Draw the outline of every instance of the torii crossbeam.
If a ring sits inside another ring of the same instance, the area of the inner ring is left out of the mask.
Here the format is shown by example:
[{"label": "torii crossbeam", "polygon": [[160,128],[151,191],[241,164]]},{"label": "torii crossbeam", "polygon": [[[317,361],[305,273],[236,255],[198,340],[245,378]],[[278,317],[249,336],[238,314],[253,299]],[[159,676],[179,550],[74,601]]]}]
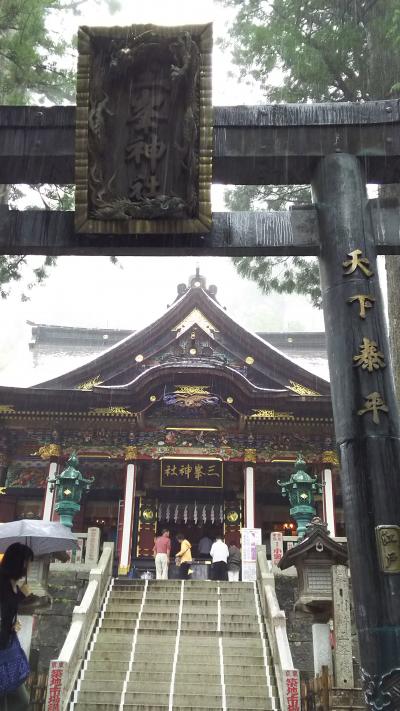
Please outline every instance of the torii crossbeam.
[{"label": "torii crossbeam", "polygon": [[[203,232],[152,234],[148,225],[145,234],[120,231],[108,234],[107,229],[75,232],[73,213],[42,211],[15,212],[3,207],[0,212],[0,250],[7,254],[217,255],[319,255],[337,445],[340,455],[343,496],[363,678],[368,708],[377,711],[399,711],[400,702],[400,431],[376,261],[377,254],[400,254],[399,205],[367,200],[366,183],[400,183],[400,113],[398,101],[362,103],[214,108],[213,182],[229,184],[312,184],[314,206],[285,213],[217,213]],[[30,108],[0,107],[0,183],[74,183],[75,107]],[[136,103],[127,108],[128,124],[141,125],[138,136],[129,142],[127,160],[139,164],[143,157],[150,172],[131,181],[131,193],[145,206],[141,191],[146,184],[149,196],[157,196],[156,162],[166,154],[163,140],[150,138],[156,113],[163,110],[165,96],[160,94],[149,109],[147,125],[141,122]],[[106,110],[100,100],[89,106],[86,115],[81,105],[78,124],[92,119],[94,139],[102,133]],[[135,61],[134,44],[113,55],[110,67]],[[80,93],[87,96],[87,62],[77,80]],[[86,168],[78,162],[80,196]],[[135,86],[141,101],[148,86],[145,82]],[[176,128],[162,116],[167,132]],[[84,52],[92,35],[85,30]],[[95,212],[103,204],[98,193]],[[86,157],[78,138],[80,156]],[[179,46],[188,46],[186,35]],[[97,173],[93,182],[101,183]],[[159,89],[165,91],[165,79]]]}]

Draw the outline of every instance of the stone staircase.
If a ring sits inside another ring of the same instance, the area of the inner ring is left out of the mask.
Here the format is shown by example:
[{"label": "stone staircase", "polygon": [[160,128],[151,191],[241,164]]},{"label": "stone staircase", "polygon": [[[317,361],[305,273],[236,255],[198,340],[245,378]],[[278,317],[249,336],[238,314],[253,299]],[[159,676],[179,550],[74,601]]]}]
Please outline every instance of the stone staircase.
[{"label": "stone staircase", "polygon": [[70,706],[70,711],[112,711],[124,708],[134,711],[193,711],[221,709],[225,711],[280,711],[271,655],[261,617],[257,591],[253,583],[243,583],[200,581],[135,581],[116,579],[113,583],[76,686]]}]

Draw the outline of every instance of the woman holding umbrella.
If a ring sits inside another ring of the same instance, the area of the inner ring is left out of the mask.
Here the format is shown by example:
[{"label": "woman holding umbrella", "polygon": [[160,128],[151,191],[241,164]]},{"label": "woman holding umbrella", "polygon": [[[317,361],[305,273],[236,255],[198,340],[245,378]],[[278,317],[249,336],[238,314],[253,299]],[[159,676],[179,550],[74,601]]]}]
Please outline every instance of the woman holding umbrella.
[{"label": "woman holding umbrella", "polygon": [[1,614],[0,631],[0,707],[2,711],[23,711],[29,707],[29,696],[24,683],[29,674],[29,665],[25,655],[19,644],[16,633],[20,627],[17,616],[19,602],[25,600],[28,592],[23,585],[18,587],[18,581],[27,576],[29,565],[33,558],[33,551],[27,546],[20,543],[14,543],[8,547],[0,564],[0,610]]}]

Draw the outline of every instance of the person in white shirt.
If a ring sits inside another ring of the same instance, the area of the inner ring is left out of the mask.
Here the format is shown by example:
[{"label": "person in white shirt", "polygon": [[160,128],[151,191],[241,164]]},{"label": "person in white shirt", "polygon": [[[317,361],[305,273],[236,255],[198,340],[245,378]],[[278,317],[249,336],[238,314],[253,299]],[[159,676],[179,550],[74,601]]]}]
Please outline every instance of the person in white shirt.
[{"label": "person in white shirt", "polygon": [[227,569],[227,562],[229,554],[228,546],[224,542],[221,537],[217,537],[210,550],[210,555],[212,559],[212,579],[215,580],[224,581],[228,580]]}]

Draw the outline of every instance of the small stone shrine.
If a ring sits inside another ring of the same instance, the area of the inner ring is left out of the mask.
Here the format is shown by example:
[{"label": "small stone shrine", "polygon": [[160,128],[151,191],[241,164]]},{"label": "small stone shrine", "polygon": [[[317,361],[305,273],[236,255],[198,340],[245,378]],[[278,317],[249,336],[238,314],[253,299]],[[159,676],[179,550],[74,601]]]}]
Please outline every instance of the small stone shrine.
[{"label": "small stone shrine", "polygon": [[299,597],[295,604],[296,608],[311,612],[322,621],[327,621],[332,615],[332,605],[333,597],[331,567],[338,565],[347,565],[348,560],[347,551],[343,545],[336,542],[330,537],[327,526],[316,516],[307,527],[305,535],[301,543],[286,551],[278,565],[283,571],[295,565],[298,575]]}]

